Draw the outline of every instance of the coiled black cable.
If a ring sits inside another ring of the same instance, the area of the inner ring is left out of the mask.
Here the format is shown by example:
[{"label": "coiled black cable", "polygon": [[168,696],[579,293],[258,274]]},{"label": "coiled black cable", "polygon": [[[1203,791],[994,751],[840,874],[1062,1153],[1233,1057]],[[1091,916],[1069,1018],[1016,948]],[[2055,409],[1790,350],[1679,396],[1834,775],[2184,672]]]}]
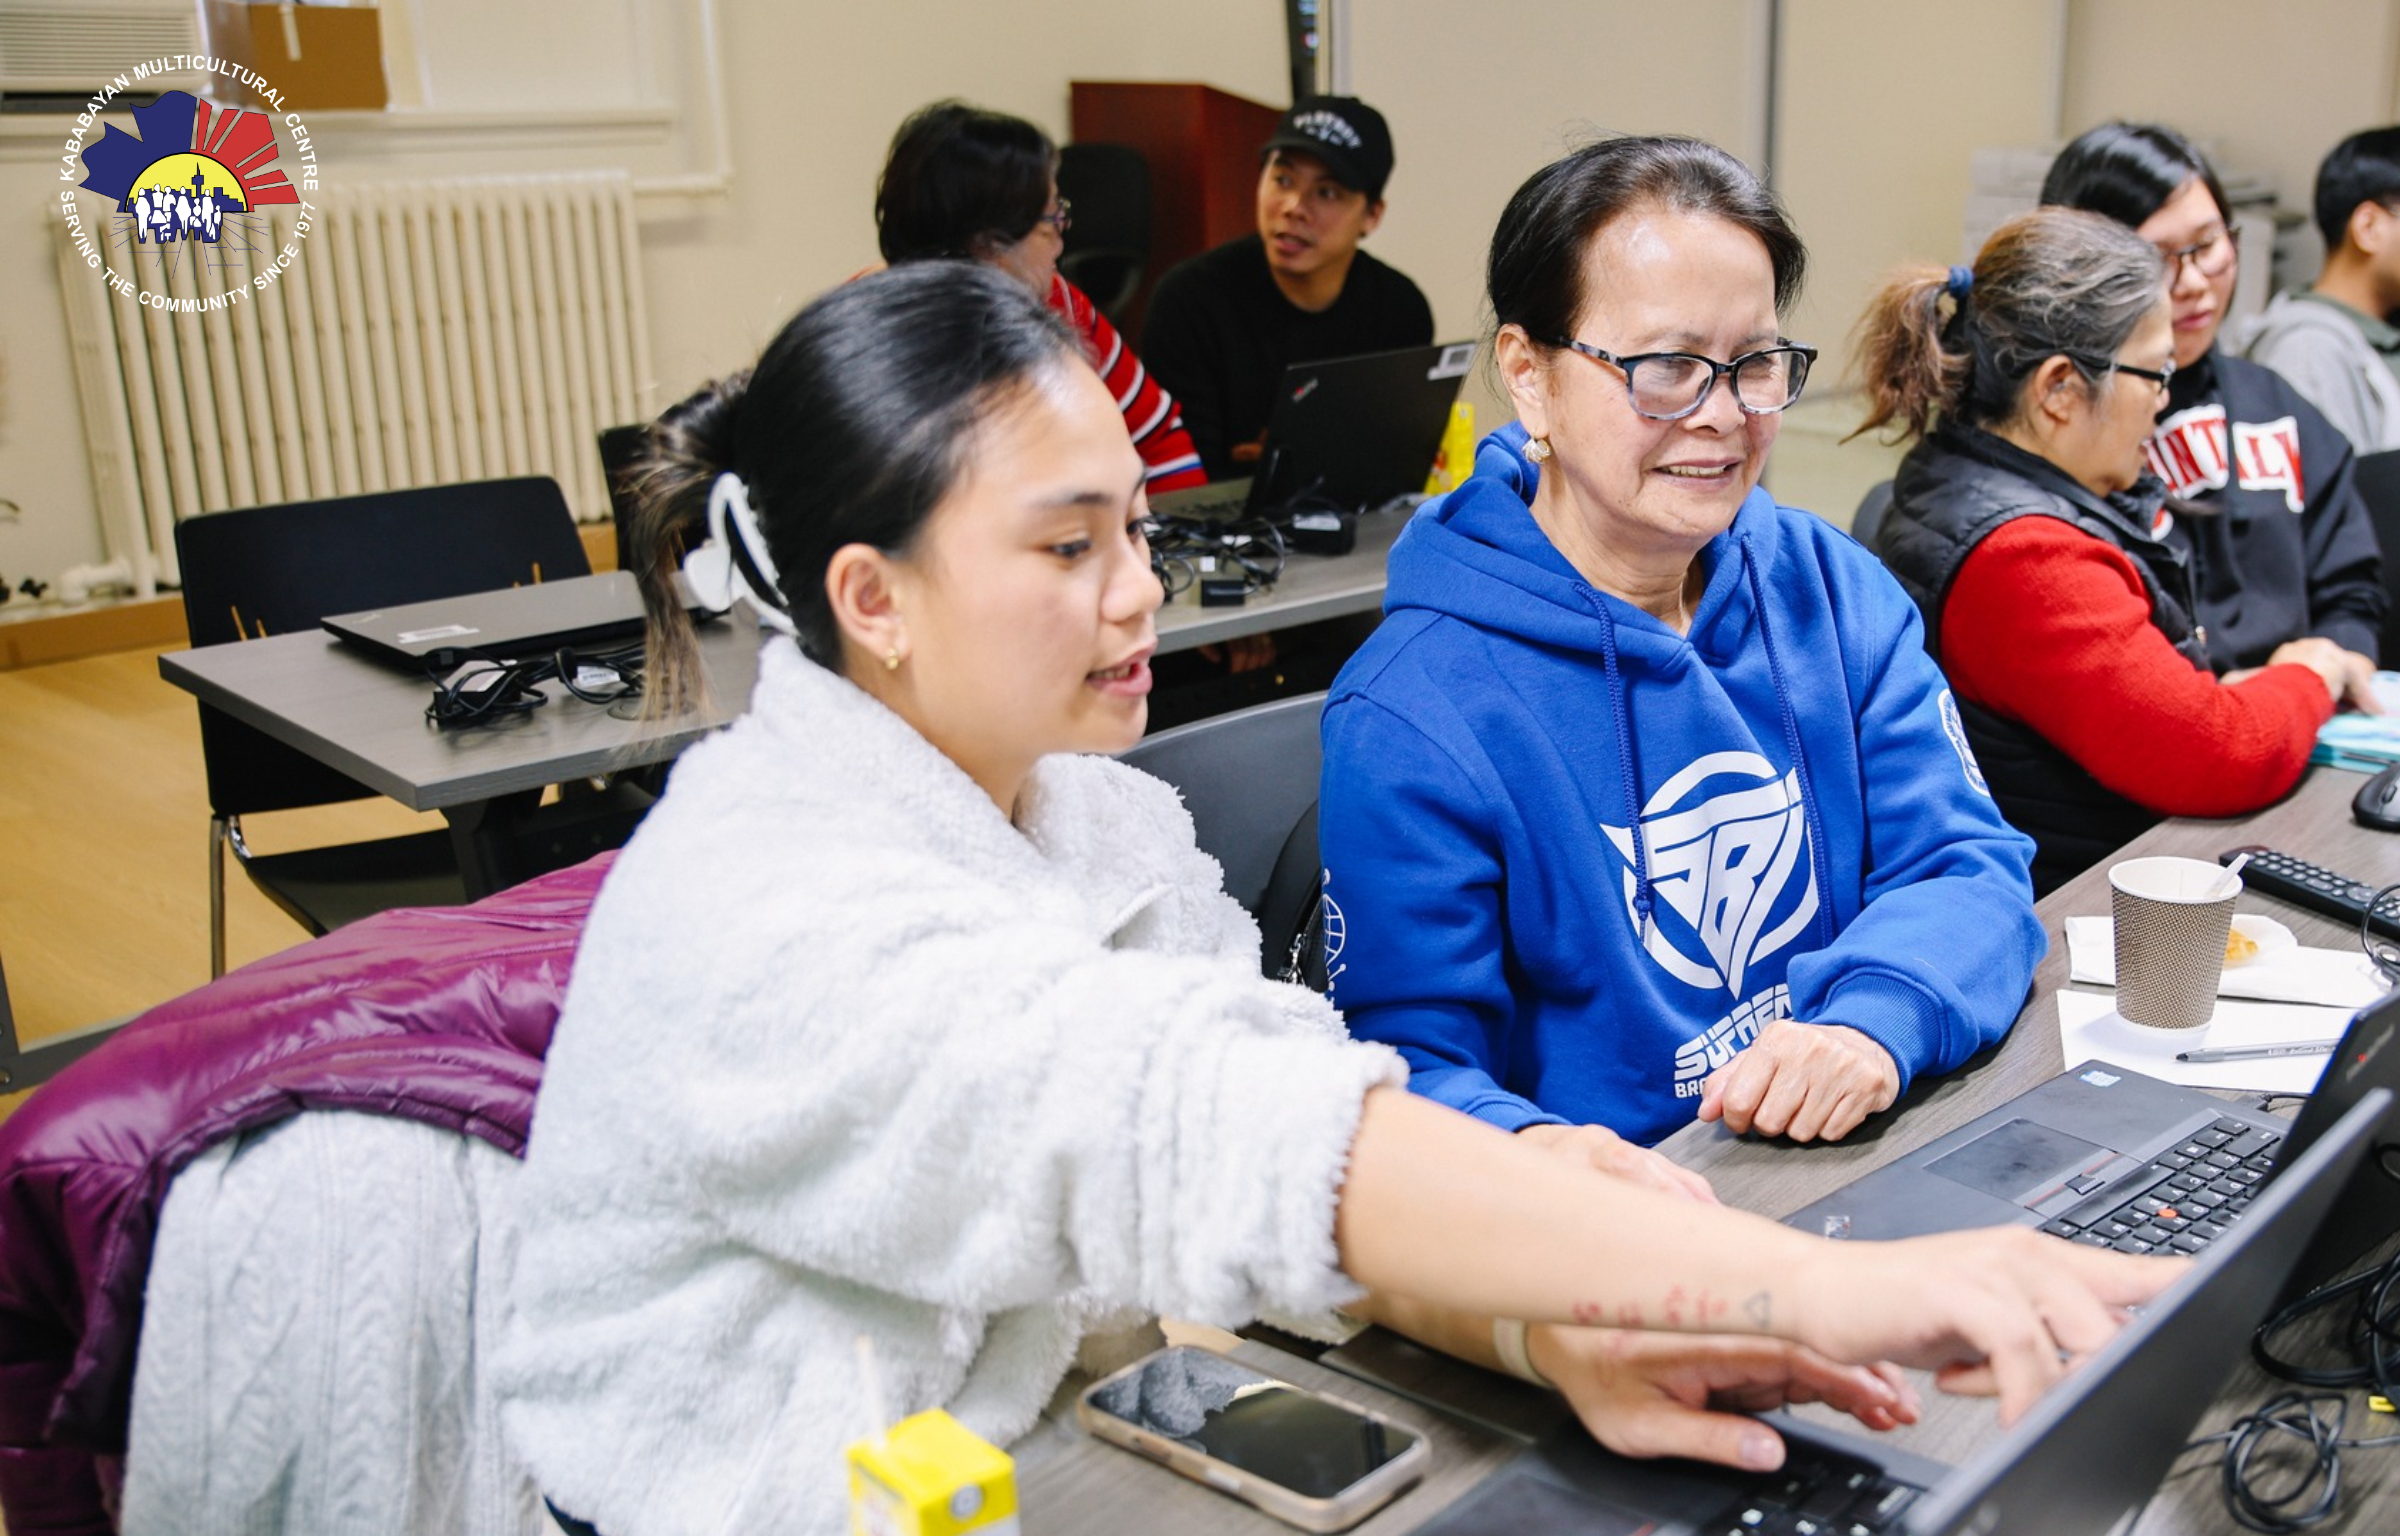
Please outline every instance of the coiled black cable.
[{"label": "coiled black cable", "polygon": [[[2269,1536],[2289,1536],[2330,1520],[2340,1504],[2343,1451],[2400,1445],[2400,1433],[2358,1438],[2345,1437],[2351,1390],[2369,1388],[2389,1402],[2400,1398],[2400,1252],[2385,1263],[2321,1288],[2277,1310],[2252,1333],[2251,1353],[2261,1369],[2302,1389],[2278,1394],[2222,1432],[2191,1441],[2184,1452],[2221,1446],[2220,1488],[2228,1512],[2243,1528]],[[2338,1336],[2351,1361],[2340,1365],[2304,1364],[2276,1353],[2274,1339],[2302,1321],[2346,1302],[2352,1308]]]},{"label": "coiled black cable", "polygon": [[[581,654],[564,649],[537,658],[473,660],[434,681],[434,692],[425,712],[426,721],[443,728],[488,724],[528,716],[548,701],[540,686],[555,679],[568,694],[587,703],[605,705],[639,696],[644,652],[639,644],[609,651]],[[596,686],[583,680],[588,669],[609,673],[613,681]]]}]

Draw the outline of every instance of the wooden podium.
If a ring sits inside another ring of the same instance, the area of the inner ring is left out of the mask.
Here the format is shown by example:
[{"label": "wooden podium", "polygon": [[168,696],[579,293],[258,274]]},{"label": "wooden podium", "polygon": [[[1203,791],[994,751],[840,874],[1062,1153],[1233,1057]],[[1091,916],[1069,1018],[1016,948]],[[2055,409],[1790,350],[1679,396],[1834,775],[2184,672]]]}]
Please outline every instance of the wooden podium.
[{"label": "wooden podium", "polygon": [[1122,329],[1136,345],[1157,278],[1179,261],[1256,229],[1255,199],[1260,153],[1283,110],[1199,83],[1071,81],[1070,134],[1075,143],[1122,143],[1140,150],[1148,162],[1152,187],[1151,255]]}]

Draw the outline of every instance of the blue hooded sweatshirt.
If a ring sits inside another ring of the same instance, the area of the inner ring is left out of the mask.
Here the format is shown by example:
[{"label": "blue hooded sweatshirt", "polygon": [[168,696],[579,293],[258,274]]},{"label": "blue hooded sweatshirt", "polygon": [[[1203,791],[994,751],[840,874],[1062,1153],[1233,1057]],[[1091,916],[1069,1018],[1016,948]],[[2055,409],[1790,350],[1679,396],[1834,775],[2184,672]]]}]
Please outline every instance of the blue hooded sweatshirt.
[{"label": "blue hooded sweatshirt", "polygon": [[1584,581],[1530,515],[1535,478],[1515,425],[1484,440],[1470,481],[1417,515],[1392,550],[1384,623],[1337,678],[1325,713],[1321,821],[1331,993],[1357,1037],[1394,1044],[1411,1063],[1413,1090],[1512,1131],[1532,1123],[1598,1123],[1649,1144],[1692,1119],[1704,1079],[1776,1018],[1845,1024],[1883,1044],[1902,1076],[1950,1069],[2006,1033],[2047,943],[2032,910],[2029,840],[2004,824],[1973,761],[1947,683],[1925,652],[1917,609],[1869,552],[1830,525],[1754,491],[1701,557],[1707,581],[1685,635]]}]

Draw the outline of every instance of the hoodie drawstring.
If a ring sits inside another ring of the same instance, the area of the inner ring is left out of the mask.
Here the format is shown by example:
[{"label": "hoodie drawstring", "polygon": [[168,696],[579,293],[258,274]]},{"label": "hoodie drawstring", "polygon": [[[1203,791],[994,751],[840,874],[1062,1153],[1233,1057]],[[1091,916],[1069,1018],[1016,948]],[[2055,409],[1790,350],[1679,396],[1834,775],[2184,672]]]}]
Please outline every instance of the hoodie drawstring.
[{"label": "hoodie drawstring", "polygon": [[1737,539],[1747,585],[1751,596],[1793,766],[1801,780],[1801,798],[1812,873],[1823,899],[1818,902],[1816,924],[1822,943],[1830,945],[1834,939],[1831,910],[1834,887],[1825,864],[1824,835],[1814,794],[1810,792],[1810,777],[1797,718],[1784,677],[1748,536],[1744,534]]},{"label": "hoodie drawstring", "polygon": [[1630,707],[1620,670],[1615,623],[1596,593],[1585,586],[1584,598],[1599,620],[1605,677],[1611,704],[1620,763],[1619,782],[1624,793],[1626,820],[1632,840],[1636,881],[1633,903],[1638,936],[1646,943],[1653,907],[1653,894],[1641,810],[1641,795],[1631,736]]}]

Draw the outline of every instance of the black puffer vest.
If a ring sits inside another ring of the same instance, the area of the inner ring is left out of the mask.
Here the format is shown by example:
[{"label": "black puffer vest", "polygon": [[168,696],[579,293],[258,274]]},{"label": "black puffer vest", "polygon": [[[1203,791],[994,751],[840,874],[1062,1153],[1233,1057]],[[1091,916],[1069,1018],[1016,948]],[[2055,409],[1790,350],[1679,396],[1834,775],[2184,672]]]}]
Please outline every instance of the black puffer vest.
[{"label": "black puffer vest", "polygon": [[[2151,621],[2197,669],[2208,671],[2206,633],[2195,621],[2191,575],[2184,554],[2149,534],[2164,496],[2161,484],[2146,475],[2132,491],[2102,499],[2047,461],[1979,429],[1944,426],[1909,451],[1895,479],[1893,503],[1877,537],[1879,555],[1921,610],[1931,655],[1942,661],[1941,617],[1949,586],[1972,549],[1995,530],[2022,516],[2053,517],[2128,553],[2140,573],[2151,604]],[[2008,820],[2036,840],[2033,882],[2038,896],[2080,873],[2161,818],[2110,789],[2032,728],[1961,698],[1957,701],[1964,728],[1997,803]]]}]

